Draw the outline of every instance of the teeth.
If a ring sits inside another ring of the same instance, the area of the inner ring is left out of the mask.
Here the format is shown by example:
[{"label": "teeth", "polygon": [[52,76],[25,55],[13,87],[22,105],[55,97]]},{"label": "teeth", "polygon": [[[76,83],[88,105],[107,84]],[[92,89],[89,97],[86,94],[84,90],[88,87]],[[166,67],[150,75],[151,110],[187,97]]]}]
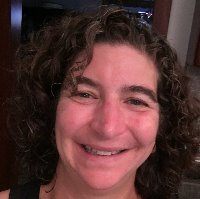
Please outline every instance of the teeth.
[{"label": "teeth", "polygon": [[94,149],[87,145],[84,145],[84,149],[89,153],[93,154],[93,155],[108,156],[117,154],[121,152],[120,150],[112,151],[103,151]]}]

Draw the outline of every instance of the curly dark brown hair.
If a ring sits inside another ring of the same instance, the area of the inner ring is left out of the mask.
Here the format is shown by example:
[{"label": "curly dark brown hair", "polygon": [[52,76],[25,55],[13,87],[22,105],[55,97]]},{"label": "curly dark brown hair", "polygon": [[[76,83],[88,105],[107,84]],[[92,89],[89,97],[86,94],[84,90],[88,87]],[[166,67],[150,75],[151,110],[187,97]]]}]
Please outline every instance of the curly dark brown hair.
[{"label": "curly dark brown hair", "polygon": [[[12,108],[10,112],[9,124],[13,138],[16,142],[18,158],[20,162],[22,170],[30,179],[36,179],[40,180],[41,184],[46,184],[51,181],[55,173],[56,168],[59,155],[56,148],[54,134],[55,113],[60,91],[64,82],[72,80],[73,64],[80,53],[84,52],[87,63],[83,66],[75,68],[75,70],[83,70],[91,60],[94,45],[99,42],[114,44],[125,44],[130,45],[146,54],[153,60],[158,70],[159,75],[158,86],[158,100],[160,108],[160,122],[159,129],[156,141],[156,150],[141,166],[137,172],[135,185],[139,194],[144,199],[169,198],[172,193],[176,193],[184,170],[190,166],[193,160],[197,147],[197,130],[195,127],[195,122],[198,118],[200,113],[199,102],[191,95],[189,87],[189,80],[178,63],[176,54],[169,45],[165,39],[150,30],[131,14],[124,10],[114,7],[106,6],[99,9],[98,13],[92,14],[81,14],[71,17],[65,16],[52,25],[44,28],[34,35],[29,43],[22,46],[19,50],[17,56],[17,65],[16,69],[17,77],[16,86],[12,103]],[[57,96],[54,91],[56,86]]]}]

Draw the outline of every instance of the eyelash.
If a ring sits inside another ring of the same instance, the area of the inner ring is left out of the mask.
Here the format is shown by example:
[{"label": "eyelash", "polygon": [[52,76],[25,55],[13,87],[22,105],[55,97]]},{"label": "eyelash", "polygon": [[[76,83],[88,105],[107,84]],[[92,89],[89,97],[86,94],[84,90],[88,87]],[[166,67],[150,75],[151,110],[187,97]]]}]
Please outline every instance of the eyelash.
[{"label": "eyelash", "polygon": [[97,97],[93,96],[95,95],[88,92],[83,92],[85,91],[81,92],[83,91],[78,91],[72,96],[75,96],[83,98],[90,98],[97,99]]},{"label": "eyelash", "polygon": [[149,106],[147,103],[140,99],[135,98],[131,98],[126,101],[126,102],[131,105],[140,106],[150,107]]},{"label": "eyelash", "polygon": [[[98,99],[98,97],[97,97],[93,94],[89,92],[85,91],[78,91],[71,96],[73,97],[79,97],[85,99],[83,98],[88,99]],[[125,103],[135,106],[140,106],[149,107],[148,103],[147,103],[144,101],[140,99],[136,98],[130,98],[126,100]]]}]

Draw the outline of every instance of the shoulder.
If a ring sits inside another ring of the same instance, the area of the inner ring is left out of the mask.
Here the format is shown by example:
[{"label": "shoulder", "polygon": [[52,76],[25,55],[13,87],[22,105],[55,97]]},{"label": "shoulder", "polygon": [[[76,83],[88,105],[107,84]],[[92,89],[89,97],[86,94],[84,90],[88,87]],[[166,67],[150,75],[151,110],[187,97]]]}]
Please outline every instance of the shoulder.
[{"label": "shoulder", "polygon": [[0,192],[0,199],[9,199],[9,196],[10,190],[7,190]]}]

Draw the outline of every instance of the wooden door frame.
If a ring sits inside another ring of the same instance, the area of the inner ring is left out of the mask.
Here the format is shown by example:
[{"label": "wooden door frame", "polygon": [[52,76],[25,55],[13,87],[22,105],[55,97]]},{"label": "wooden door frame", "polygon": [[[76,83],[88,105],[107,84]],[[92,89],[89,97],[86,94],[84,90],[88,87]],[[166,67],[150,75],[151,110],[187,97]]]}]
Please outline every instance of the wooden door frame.
[{"label": "wooden door frame", "polygon": [[155,0],[154,5],[153,18],[153,22],[152,27],[154,31],[162,35],[167,36],[169,22],[170,14],[171,10],[172,0]]},{"label": "wooden door frame", "polygon": [[13,70],[13,66],[12,64],[14,56],[15,51],[20,42],[21,27],[21,23],[14,23],[17,21],[13,17],[13,13],[18,14],[19,18],[22,13],[22,0],[9,0],[1,2],[0,11],[0,25],[1,29],[0,34],[1,37],[0,52],[0,103],[1,107],[0,112],[0,191],[8,188],[16,182],[16,177],[14,169],[14,165],[15,160],[14,155],[14,146],[9,137],[6,123],[7,121],[7,110],[6,103],[11,93],[13,86],[14,79]]}]

